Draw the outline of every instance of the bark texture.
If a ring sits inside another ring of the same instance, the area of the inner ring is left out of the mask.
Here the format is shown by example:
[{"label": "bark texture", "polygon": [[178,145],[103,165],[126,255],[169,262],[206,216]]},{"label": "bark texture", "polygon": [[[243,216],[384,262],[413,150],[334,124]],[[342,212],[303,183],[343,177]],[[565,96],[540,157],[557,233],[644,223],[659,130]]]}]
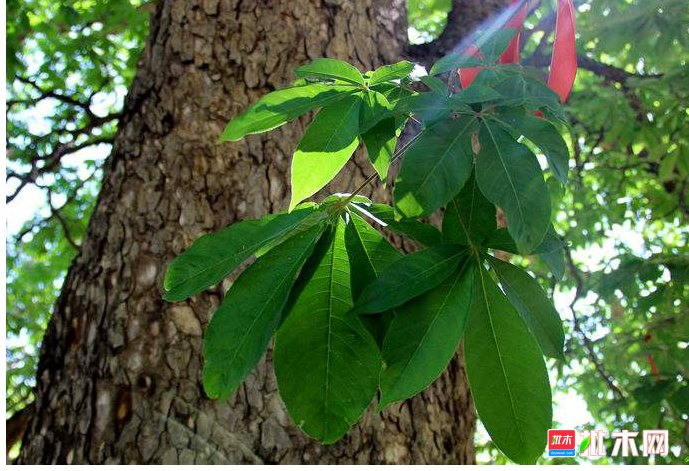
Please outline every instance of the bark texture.
[{"label": "bark texture", "polygon": [[[298,123],[235,143],[218,146],[214,143],[227,121],[264,94],[293,80],[293,67],[322,56],[346,59],[365,69],[401,59],[406,44],[406,17],[404,0],[260,0],[161,0],[152,19],[151,32],[126,103],[113,150],[105,165],[103,187],[79,255],[71,267],[42,345],[35,399],[19,462],[26,463],[473,463],[473,435],[475,417],[461,361],[456,359],[432,386],[417,397],[377,415],[370,410],[341,443],[325,447],[309,439],[292,424],[277,393],[270,350],[230,401],[223,403],[206,399],[201,382],[203,330],[224,292],[222,285],[183,302],[168,304],[161,299],[161,287],[166,265],[201,234],[219,229],[235,221],[285,209],[288,199],[288,163],[304,124]],[[338,191],[350,190],[371,171],[360,155],[340,175],[332,188]],[[385,199],[388,191],[378,188],[376,198]]]}]

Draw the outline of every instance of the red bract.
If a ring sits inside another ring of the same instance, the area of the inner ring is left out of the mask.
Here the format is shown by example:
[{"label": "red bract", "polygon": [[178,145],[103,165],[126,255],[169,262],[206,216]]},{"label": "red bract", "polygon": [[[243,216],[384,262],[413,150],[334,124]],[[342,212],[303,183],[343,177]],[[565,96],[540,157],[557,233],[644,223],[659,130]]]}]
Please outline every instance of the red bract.
[{"label": "red bract", "polygon": [[[521,29],[523,28],[523,24],[527,11],[527,2],[525,2],[503,27],[509,28],[515,28],[517,31],[515,35],[506,49],[500,57],[500,63],[506,64],[509,63],[515,63],[519,62],[519,45]],[[520,2],[522,0],[512,0],[510,7]]]},{"label": "red bract", "polygon": [[[550,69],[550,74],[548,82],[549,87],[559,95],[562,102],[566,100],[572,88],[577,69],[576,47],[575,36],[576,29],[575,22],[575,15],[572,0],[558,0],[555,34]],[[502,27],[517,28],[517,33],[501,56],[499,62],[505,64],[519,62],[519,37],[527,11],[527,2],[523,2],[522,6],[515,13]],[[483,67],[458,68],[458,72],[462,88],[468,87]],[[467,56],[483,57],[476,46],[472,45],[463,52]],[[513,0],[509,6],[515,5],[523,0]]]}]

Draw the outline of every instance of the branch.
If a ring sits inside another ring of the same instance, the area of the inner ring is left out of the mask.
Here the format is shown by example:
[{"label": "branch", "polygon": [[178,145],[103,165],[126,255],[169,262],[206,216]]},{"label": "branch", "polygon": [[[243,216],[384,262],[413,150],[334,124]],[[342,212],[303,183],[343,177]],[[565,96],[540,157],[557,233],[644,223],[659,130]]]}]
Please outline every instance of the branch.
[{"label": "branch", "polygon": [[[23,83],[31,86],[39,92],[40,96],[34,101],[37,102],[47,98],[52,98],[62,102],[82,109],[91,117],[96,118],[90,107],[90,103],[84,103],[72,97],[58,93],[52,90],[46,90],[42,88],[34,81],[28,78],[17,76],[16,79]],[[30,102],[32,100],[26,100]]]},{"label": "branch", "polygon": [[69,230],[68,225],[66,221],[63,217],[60,211],[65,205],[58,209],[55,208],[52,203],[52,191],[50,187],[47,188],[47,201],[51,212],[51,216],[55,217],[59,223],[62,229],[64,237],[68,242],[71,245],[79,252],[80,245],[76,243],[71,234]]},{"label": "branch", "polygon": [[75,146],[73,142],[58,145],[51,153],[44,157],[36,157],[36,160],[41,159],[47,162],[40,168],[35,165],[35,159],[32,165],[32,170],[22,175],[11,171],[8,172],[6,180],[13,178],[20,180],[20,183],[13,193],[6,197],[6,203],[13,201],[27,184],[31,183],[35,184],[38,177],[53,170],[59,165],[60,161],[63,157],[74,153],[90,146],[113,142],[113,138],[109,137],[105,137],[86,141],[81,144]]},{"label": "branch", "polygon": [[571,249],[565,245],[565,252],[568,266],[572,275],[576,282],[576,289],[574,298],[570,305],[570,311],[572,312],[573,324],[574,329],[581,337],[590,360],[593,364],[595,370],[608,386],[615,396],[622,400],[626,397],[615,383],[613,377],[605,369],[594,349],[592,340],[588,338],[580,324],[575,308],[575,304],[581,296],[583,289],[584,282],[580,272],[574,263],[571,253]]}]

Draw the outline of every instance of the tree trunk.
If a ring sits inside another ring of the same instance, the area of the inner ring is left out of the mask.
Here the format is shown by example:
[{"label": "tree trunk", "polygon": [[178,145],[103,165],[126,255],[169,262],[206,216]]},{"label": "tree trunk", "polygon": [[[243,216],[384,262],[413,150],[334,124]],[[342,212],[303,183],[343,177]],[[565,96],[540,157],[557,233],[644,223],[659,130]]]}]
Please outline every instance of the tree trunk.
[{"label": "tree trunk", "polygon": [[[223,294],[222,285],[183,302],[167,304],[160,295],[165,266],[198,236],[237,221],[284,209],[288,200],[288,164],[304,123],[294,124],[232,144],[214,145],[226,122],[264,94],[293,80],[292,69],[312,59],[325,56],[345,59],[365,69],[401,59],[406,46],[406,16],[403,0],[309,1],[161,0],[151,22],[151,32],[125,105],[112,153],[105,165],[102,189],[79,255],[73,262],[43,341],[33,408],[19,460],[25,463],[470,463],[474,462],[473,435],[475,417],[461,361],[456,358],[446,372],[423,393],[376,416],[371,409],[345,439],[333,446],[322,446],[305,436],[289,419],[277,392],[270,351],[226,404],[206,398],[201,384],[202,332]],[[359,155],[330,187],[336,192],[351,189],[371,171]],[[375,197],[385,200],[388,191],[378,188]]]}]

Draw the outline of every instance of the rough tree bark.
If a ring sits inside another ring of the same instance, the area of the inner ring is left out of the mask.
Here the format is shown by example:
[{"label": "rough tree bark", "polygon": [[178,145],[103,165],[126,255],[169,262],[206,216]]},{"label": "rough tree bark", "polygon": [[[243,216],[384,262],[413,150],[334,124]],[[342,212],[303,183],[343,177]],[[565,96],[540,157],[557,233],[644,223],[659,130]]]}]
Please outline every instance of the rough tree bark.
[{"label": "rough tree bark", "polygon": [[[137,76],[129,93],[111,156],[106,162],[102,190],[80,253],[69,271],[42,346],[34,404],[19,460],[24,463],[472,463],[475,417],[461,361],[457,359],[422,395],[377,415],[370,411],[340,444],[324,447],[309,439],[291,423],[278,396],[269,352],[227,404],[206,399],[201,382],[201,334],[223,293],[223,285],[175,305],[162,301],[160,288],[166,265],[202,233],[217,230],[235,221],[283,209],[288,199],[288,162],[304,123],[289,126],[233,144],[214,145],[225,123],[258,97],[293,80],[293,67],[323,55],[348,60],[365,69],[402,58],[406,45],[406,18],[404,0],[311,1],[161,0],[151,22],[151,33],[139,63]],[[332,188],[341,191],[354,187],[369,172],[360,155],[338,178]],[[386,192],[378,188],[376,197],[386,199]]]}]

